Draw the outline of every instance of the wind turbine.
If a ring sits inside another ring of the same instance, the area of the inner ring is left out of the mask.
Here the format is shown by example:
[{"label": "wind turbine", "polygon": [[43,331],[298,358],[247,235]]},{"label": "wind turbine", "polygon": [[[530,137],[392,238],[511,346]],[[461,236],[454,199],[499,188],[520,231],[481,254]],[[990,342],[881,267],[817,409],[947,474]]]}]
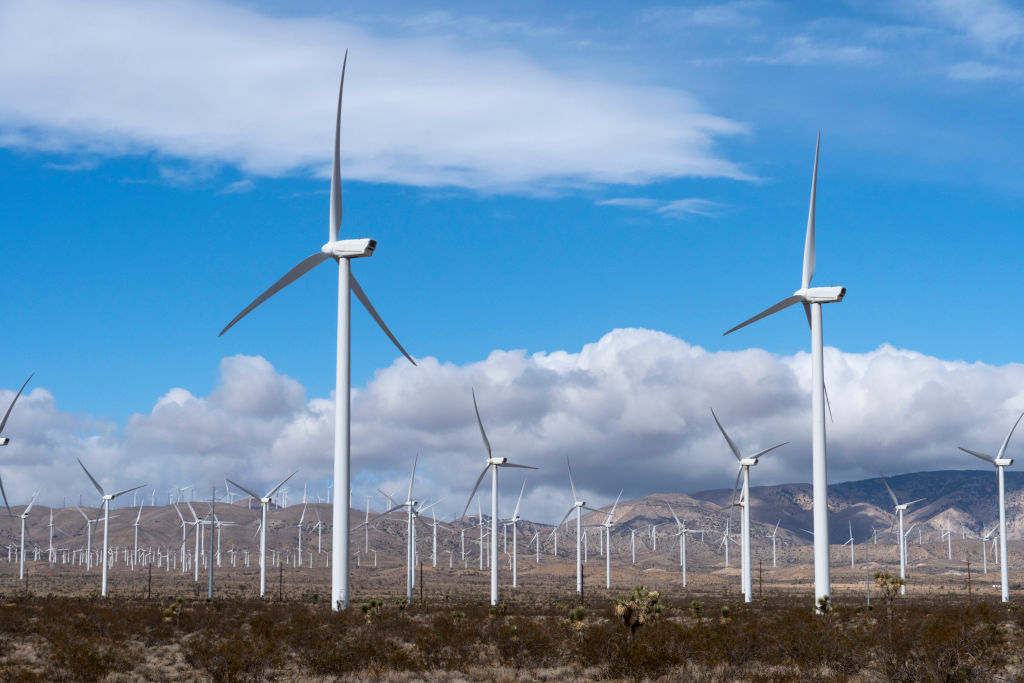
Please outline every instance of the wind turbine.
[{"label": "wind turbine", "polygon": [[852,532],[852,521],[848,520],[850,537],[841,545],[849,545],[851,554],[851,568],[855,568],[854,543],[854,538]]},{"label": "wind turbine", "polygon": [[758,465],[759,458],[789,442],[783,442],[762,450],[750,456],[744,457],[722,426],[712,408],[711,410],[714,420],[738,462],[738,471],[733,493],[734,498],[742,475],[743,483],[741,498],[741,580],[744,599],[748,603],[752,601],[752,585],[750,547],[750,489],[749,485],[750,467]]},{"label": "wind turbine", "polygon": [[772,540],[773,548],[773,568],[776,568],[776,545],[777,533],[779,526],[781,523],[781,519],[780,519],[772,533],[768,535]]},{"label": "wind turbine", "polygon": [[[296,569],[301,569],[302,561],[302,527],[307,506],[304,499],[302,512],[299,520],[296,526],[298,534],[298,549],[299,561],[296,565]],[[305,486],[303,497],[305,498]]]},{"label": "wind turbine", "polygon": [[107,597],[107,573],[108,561],[107,557],[108,543],[109,508],[110,502],[120,496],[144,487],[147,484],[144,484],[111,494],[107,494],[97,481],[89,472],[85,467],[81,460],[76,458],[88,477],[102,497],[104,516],[103,552],[102,561],[102,585],[101,596]]},{"label": "wind turbine", "polygon": [[330,201],[329,240],[318,252],[305,258],[239,313],[219,334],[222,335],[243,317],[276,293],[328,259],[335,259],[339,266],[334,459],[333,489],[336,493],[333,510],[333,525],[331,606],[333,610],[347,609],[349,604],[350,509],[343,493],[351,489],[350,408],[350,357],[351,311],[350,290],[355,295],[391,341],[411,363],[416,364],[388,328],[351,272],[351,259],[371,256],[378,243],[372,239],[357,239],[339,240],[339,231],[342,221],[342,197],[340,167],[340,125],[345,69],[347,62],[346,50],[339,90],[334,143]]},{"label": "wind turbine", "polygon": [[691,532],[702,531],[700,530],[688,529],[683,522],[681,522],[671,505],[666,503],[676,523],[678,531],[676,535],[680,537],[680,565],[682,569],[683,587],[687,586],[686,549],[686,534]]},{"label": "wind turbine", "polygon": [[266,540],[267,518],[269,504],[274,494],[291,478],[298,472],[296,470],[267,492],[266,496],[261,496],[229,479],[227,481],[237,488],[253,498],[259,500],[261,504],[260,543],[260,596],[263,597],[266,592]]},{"label": "wind turbine", "polygon": [[802,303],[811,329],[812,353],[812,466],[815,584],[815,606],[823,598],[828,599],[831,594],[830,583],[825,416],[825,392],[823,362],[822,304],[843,301],[847,288],[839,286],[810,288],[810,284],[814,274],[816,262],[815,249],[815,224],[816,186],[820,140],[819,131],[816,147],[802,270],[801,287],[791,296],[727,331],[725,335],[797,303]]},{"label": "wind turbine", "polygon": [[19,579],[24,581],[25,547],[26,521],[29,513],[38,496],[38,492],[34,493],[30,502],[24,511],[18,516],[21,520],[20,559],[20,564]]},{"label": "wind turbine", "polygon": [[610,536],[614,513],[623,491],[621,490],[612,508],[608,514],[605,520],[600,526],[600,531],[605,535],[607,543],[605,548],[606,566],[606,589],[610,589],[610,569],[611,547],[611,540]]},{"label": "wind turbine", "polygon": [[506,457],[493,457],[490,444],[484,429],[475,397],[475,389],[472,392],[474,407],[481,435],[487,454],[486,465],[475,484],[463,513],[464,516],[482,480],[490,469],[492,476],[491,515],[491,532],[490,555],[491,560],[490,591],[490,597],[491,605],[498,605],[498,548],[497,544],[498,532],[498,467],[509,467],[531,469],[538,469],[535,467],[510,463]]},{"label": "wind turbine", "polygon": [[418,453],[414,460],[407,496],[407,500],[403,503],[399,503],[383,491],[379,491],[393,506],[377,516],[374,520],[404,508],[407,513],[407,569],[406,573],[407,583],[407,602],[411,603],[413,599],[413,590],[415,578],[415,521],[418,511],[419,501],[413,500],[413,492],[415,473],[418,462]]},{"label": "wind turbine", "polygon": [[[906,576],[906,541],[903,528],[904,512],[910,505],[925,500],[925,498],[918,499],[905,503],[901,504],[893,491],[882,474],[882,480],[895,506],[896,516],[898,516],[899,530],[900,578],[905,580]],[[905,594],[906,590],[905,581],[901,586],[901,594]]]},{"label": "wind turbine", "polygon": [[992,535],[997,529],[999,525],[994,525],[990,531],[986,532],[984,531],[984,527],[982,527],[982,535],[979,537],[981,541],[983,550],[983,574],[987,574],[987,542]]},{"label": "wind turbine", "polygon": [[[0,423],[0,434],[1,436],[15,404],[25,388],[34,375],[32,372],[23,384],[11,402]],[[13,514],[7,501],[6,495],[3,488],[2,479],[0,479],[0,494],[3,498],[5,506],[8,510],[9,514]],[[7,437],[0,436],[0,446],[7,446],[11,440]]]},{"label": "wind turbine", "polygon": [[1024,416],[1023,412],[1011,428],[995,457],[982,453],[959,447],[963,451],[992,464],[996,467],[997,474],[1000,518],[999,522],[1000,554],[1003,559],[1000,566],[1001,580],[1001,592],[1002,602],[1009,602],[1008,564],[1005,560],[1006,556],[1006,529],[1004,479],[1004,468],[1013,464],[1013,459],[1004,457],[1008,443],[1016,427]]},{"label": "wind turbine", "polygon": [[[506,520],[506,526],[511,525],[513,529],[512,571],[512,584],[513,588],[517,587],[517,524],[521,519],[519,516],[519,510],[522,497],[525,490],[526,479],[524,478],[523,485],[513,513],[512,517]],[[436,540],[436,530],[435,532],[435,542]]]},{"label": "wind turbine", "polygon": [[591,512],[601,512],[586,506],[586,502],[581,500],[574,485],[571,470],[571,465],[567,456],[567,464],[573,500],[573,504],[559,523],[555,525],[555,529],[568,519],[568,518],[575,510],[576,514],[576,550],[577,548],[576,570],[577,595],[582,596],[582,557],[581,550],[582,524],[581,520],[582,516],[582,511],[585,509]]}]

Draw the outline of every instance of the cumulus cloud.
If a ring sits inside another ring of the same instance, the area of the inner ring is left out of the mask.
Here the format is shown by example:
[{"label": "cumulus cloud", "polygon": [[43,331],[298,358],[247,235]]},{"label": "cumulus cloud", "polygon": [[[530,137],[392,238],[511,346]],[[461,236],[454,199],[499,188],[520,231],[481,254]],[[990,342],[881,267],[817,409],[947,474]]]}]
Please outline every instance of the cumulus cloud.
[{"label": "cumulus cloud", "polygon": [[0,5],[0,145],[105,155],[154,153],[199,164],[234,164],[247,174],[274,175],[312,170],[326,175],[332,141],[335,94],[344,47],[350,47],[342,144],[345,178],[426,186],[452,186],[491,191],[525,191],[601,183],[639,183],[684,176],[747,178],[744,171],[714,152],[715,139],[747,132],[743,124],[708,113],[687,93],[666,88],[611,82],[598,75],[560,73],[519,51],[469,45],[449,36],[375,34],[359,25],[324,17],[280,17],[218,3],[97,1],[85,4],[58,0]]},{"label": "cumulus cloud", "polygon": [[[609,503],[622,487],[626,499],[662,492],[688,492],[732,486],[735,464],[709,413],[712,406],[741,449],[753,451],[783,440],[792,442],[762,461],[754,475],[754,484],[810,481],[810,360],[807,352],[780,357],[758,349],[712,352],[658,331],[619,328],[579,350],[528,354],[523,351],[494,351],[485,359],[460,366],[427,358],[416,368],[397,361],[353,394],[352,430],[354,498],[358,505],[378,488],[397,494],[406,489],[413,458],[418,453],[417,497],[445,498],[441,510],[460,513],[485,458],[469,392],[474,387],[494,454],[542,468],[530,473],[524,502],[527,518],[554,522],[569,504],[565,459],[572,458],[577,485],[592,505]],[[148,413],[132,415],[122,427],[62,412],[47,389],[37,387],[20,399],[7,428],[12,441],[0,466],[12,503],[42,487],[44,503],[93,495],[73,459],[79,456],[106,485],[127,487],[144,481],[157,487],[164,502],[169,488],[191,485],[207,490],[227,476],[258,488],[269,487],[294,470],[299,470],[293,492],[309,481],[313,493],[323,495],[332,473],[334,398],[308,398],[299,382],[280,374],[262,357],[237,356],[222,359],[218,384],[205,398],[175,387],[158,399]],[[827,348],[826,369],[835,421],[828,425],[830,482],[873,477],[883,468],[888,473],[984,466],[955,449],[957,445],[994,452],[1024,405],[1024,364],[998,366],[940,359],[886,345],[860,355]],[[523,470],[502,470],[503,495],[511,497],[522,482]],[[14,395],[0,390],[0,405]]]}]

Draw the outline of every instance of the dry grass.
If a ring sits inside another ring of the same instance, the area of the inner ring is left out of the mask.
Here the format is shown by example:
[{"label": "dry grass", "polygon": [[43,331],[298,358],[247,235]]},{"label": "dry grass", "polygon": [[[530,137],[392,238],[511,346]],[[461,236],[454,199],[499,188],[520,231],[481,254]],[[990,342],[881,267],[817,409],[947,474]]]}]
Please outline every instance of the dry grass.
[{"label": "dry grass", "polygon": [[92,597],[37,597],[27,593],[6,596],[0,604],[0,680],[43,681],[211,680],[216,681],[311,680],[459,681],[464,680],[702,680],[706,681],[845,680],[867,681],[918,680],[973,681],[1020,678],[1024,616],[1015,606],[976,601],[974,606],[930,598],[895,598],[891,630],[882,607],[873,611],[840,603],[834,613],[817,617],[800,601],[779,598],[751,605],[706,595],[698,615],[691,606],[693,595],[662,595],[664,614],[638,631],[634,640],[606,596],[591,597],[583,620],[571,621],[568,616],[573,604],[560,595],[536,595],[492,609],[482,601],[439,598],[409,605],[392,600],[335,614],[320,600],[263,601],[252,599],[100,599]]}]

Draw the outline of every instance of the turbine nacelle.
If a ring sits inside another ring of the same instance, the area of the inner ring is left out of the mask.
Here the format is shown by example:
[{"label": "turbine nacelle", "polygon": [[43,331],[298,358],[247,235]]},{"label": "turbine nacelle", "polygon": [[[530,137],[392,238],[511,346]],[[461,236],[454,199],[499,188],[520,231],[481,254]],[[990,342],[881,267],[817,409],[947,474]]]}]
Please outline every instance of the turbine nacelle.
[{"label": "turbine nacelle", "polygon": [[993,461],[996,467],[1004,467],[1013,465],[1014,460],[1012,459],[1002,458],[998,458]]},{"label": "turbine nacelle", "polygon": [[580,508],[582,508],[586,506],[586,502],[584,501],[575,501],[574,506]]},{"label": "turbine nacelle", "polygon": [[8,437],[0,437],[0,446],[5,446],[9,444],[10,440]]},{"label": "turbine nacelle", "polygon": [[739,461],[739,465],[742,467],[747,467],[756,466],[758,463],[758,459],[754,458],[744,458]]},{"label": "turbine nacelle", "polygon": [[794,296],[800,297],[807,303],[827,303],[840,302],[844,298],[846,291],[845,287],[834,286],[832,287],[817,287],[798,290],[794,292]]},{"label": "turbine nacelle", "polygon": [[354,239],[340,240],[329,242],[322,246],[321,252],[335,259],[367,257],[371,256],[376,247],[376,240],[364,238],[362,239]]},{"label": "turbine nacelle", "polygon": [[508,461],[508,457],[491,457],[487,459],[488,465],[494,465],[498,466],[503,465]]}]

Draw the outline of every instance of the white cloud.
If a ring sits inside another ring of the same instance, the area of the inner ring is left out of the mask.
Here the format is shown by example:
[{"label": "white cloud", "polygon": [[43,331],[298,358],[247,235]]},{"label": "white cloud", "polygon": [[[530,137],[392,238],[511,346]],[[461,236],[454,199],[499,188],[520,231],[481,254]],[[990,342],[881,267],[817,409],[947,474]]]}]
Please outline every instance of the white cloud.
[{"label": "white cloud", "polygon": [[980,81],[996,79],[1017,78],[1022,74],[1019,70],[1000,66],[972,61],[953,64],[948,71],[950,78],[957,80]]},{"label": "white cloud", "polygon": [[713,216],[725,206],[723,204],[700,198],[689,198],[673,200],[665,200],[636,197],[634,198],[615,198],[603,200],[596,202],[596,206],[613,206],[641,210],[648,210],[676,218],[683,218],[688,215]]},{"label": "white cloud", "polygon": [[[754,484],[810,481],[809,356],[805,353],[781,357],[759,350],[711,352],[655,330],[618,329],[576,352],[493,351],[486,359],[461,366],[426,358],[418,368],[396,360],[354,395],[352,426],[353,466],[356,500],[380,487],[393,493],[407,486],[413,456],[420,454],[417,489],[421,498],[446,496],[442,511],[460,512],[485,458],[469,394],[475,388],[494,454],[542,468],[530,473],[524,504],[527,518],[552,521],[569,505],[565,458],[572,457],[577,483],[592,504],[604,504],[624,488],[626,499],[659,492],[689,492],[732,485],[735,463],[709,415],[712,405],[740,448],[751,451],[781,441],[792,441],[757,466]],[[331,397],[307,399],[300,383],[279,374],[263,358],[238,356],[222,360],[218,385],[207,397],[196,396],[181,387],[166,392],[149,413],[133,415],[119,431],[116,426],[61,412],[45,388],[36,387],[19,401],[7,429],[12,439],[0,468],[9,495],[20,501],[41,486],[45,503],[90,490],[73,459],[79,456],[103,482],[126,487],[145,481],[165,492],[173,486],[222,484],[224,475],[256,487],[269,487],[293,470],[300,470],[294,491],[306,480],[320,494],[331,476],[334,412]],[[875,477],[881,468],[891,473],[982,466],[955,446],[994,451],[1024,405],[1024,364],[998,366],[944,360],[884,345],[871,352],[855,354],[826,349],[826,370],[835,421],[828,425],[830,481]],[[522,471],[502,471],[503,501],[521,484]],[[1024,446],[1019,439],[1010,445],[1011,458]],[[1,391],[0,404],[8,402],[14,391]]]},{"label": "white cloud", "polygon": [[987,49],[993,49],[1018,42],[1024,34],[1024,13],[1001,0],[926,0],[918,3],[920,9],[934,20],[955,30]]},{"label": "white cloud", "polygon": [[602,183],[642,183],[682,176],[747,178],[744,171],[714,152],[715,139],[747,132],[745,125],[708,113],[686,93],[665,88],[610,82],[598,76],[560,73],[517,51],[466,45],[451,37],[375,35],[357,25],[323,17],[284,18],[220,4],[183,1],[174,3],[43,0],[30,3],[0,2],[0,145],[111,155],[153,153],[202,165],[232,163],[248,174],[276,175],[312,169],[324,174],[329,163],[338,73],[344,48],[351,47],[342,137],[345,178],[429,186],[455,186],[491,191],[528,191]]}]

